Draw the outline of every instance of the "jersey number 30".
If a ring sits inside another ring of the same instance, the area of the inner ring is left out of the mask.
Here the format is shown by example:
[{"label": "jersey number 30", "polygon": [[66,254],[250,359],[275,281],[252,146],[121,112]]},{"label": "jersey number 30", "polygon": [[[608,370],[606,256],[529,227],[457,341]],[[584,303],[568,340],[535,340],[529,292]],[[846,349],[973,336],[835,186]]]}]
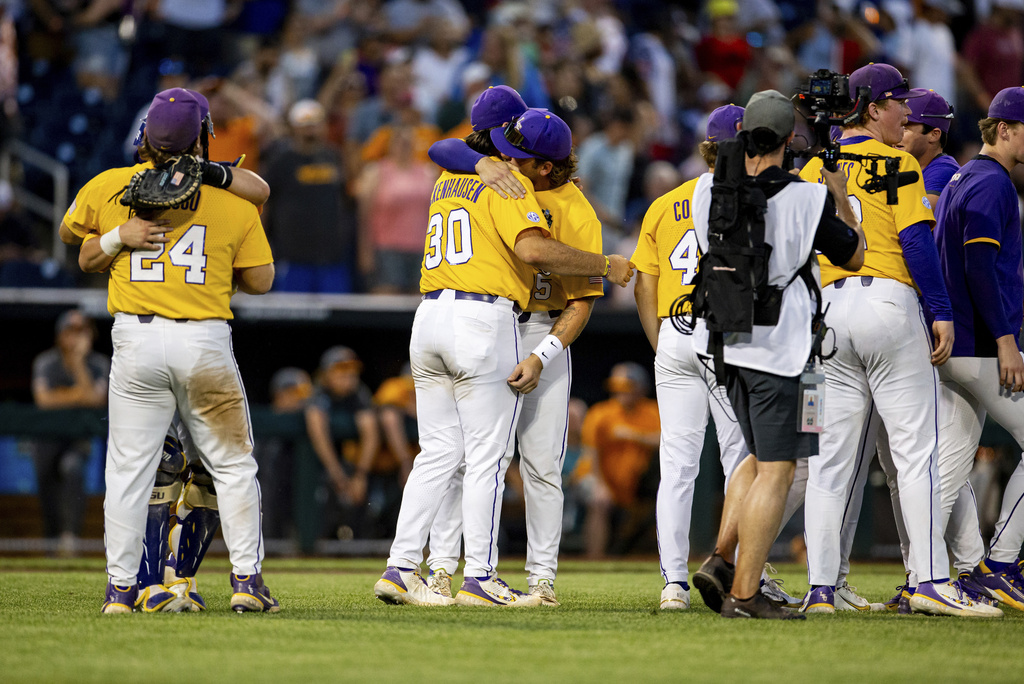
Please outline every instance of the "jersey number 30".
[{"label": "jersey number 30", "polygon": [[[169,247],[168,254],[169,261],[173,266],[185,268],[184,281],[188,284],[205,284],[207,257],[205,253],[205,238],[206,226],[194,224]],[[165,263],[156,261],[164,253],[165,245],[161,244],[156,249],[150,250],[135,249],[131,252],[130,273],[132,282],[165,282]]]},{"label": "jersey number 30", "polygon": [[428,226],[427,245],[424,258],[424,267],[429,270],[436,268],[445,260],[452,266],[466,263],[473,257],[472,235],[469,211],[464,208],[455,208],[449,212],[446,220],[440,212],[431,215]]},{"label": "jersey number 30", "polygon": [[695,230],[687,230],[672,251],[669,257],[669,264],[674,271],[681,271],[681,285],[686,286],[691,284],[697,272],[700,255]]}]

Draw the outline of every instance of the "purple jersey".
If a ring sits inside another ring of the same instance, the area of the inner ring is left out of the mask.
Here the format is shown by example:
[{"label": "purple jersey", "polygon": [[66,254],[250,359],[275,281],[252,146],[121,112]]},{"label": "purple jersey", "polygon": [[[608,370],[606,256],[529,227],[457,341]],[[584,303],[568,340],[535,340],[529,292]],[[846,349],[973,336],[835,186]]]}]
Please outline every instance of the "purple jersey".
[{"label": "purple jersey", "polygon": [[936,211],[937,221],[934,234],[953,310],[955,331],[953,356],[982,357],[996,357],[995,338],[972,298],[965,266],[965,246],[972,243],[988,243],[996,246],[995,274],[1006,323],[1019,335],[1024,313],[1024,267],[1022,263],[1022,235],[1017,193],[1006,169],[990,157],[978,155],[966,164],[954,175],[940,197]]},{"label": "purple jersey", "polygon": [[960,166],[953,157],[947,154],[941,154],[935,158],[923,169],[922,173],[926,194],[940,195],[950,180],[952,176],[960,170]]}]

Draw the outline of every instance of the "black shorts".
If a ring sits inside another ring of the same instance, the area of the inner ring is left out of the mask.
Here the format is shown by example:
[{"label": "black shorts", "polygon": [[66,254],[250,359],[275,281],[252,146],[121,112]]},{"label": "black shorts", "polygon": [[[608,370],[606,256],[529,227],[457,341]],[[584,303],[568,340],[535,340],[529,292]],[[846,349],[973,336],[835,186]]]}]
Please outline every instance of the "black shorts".
[{"label": "black shorts", "polygon": [[784,461],[818,455],[818,437],[816,433],[798,432],[798,409],[799,377],[786,377],[726,364],[726,390],[749,450],[755,455],[758,461]]}]

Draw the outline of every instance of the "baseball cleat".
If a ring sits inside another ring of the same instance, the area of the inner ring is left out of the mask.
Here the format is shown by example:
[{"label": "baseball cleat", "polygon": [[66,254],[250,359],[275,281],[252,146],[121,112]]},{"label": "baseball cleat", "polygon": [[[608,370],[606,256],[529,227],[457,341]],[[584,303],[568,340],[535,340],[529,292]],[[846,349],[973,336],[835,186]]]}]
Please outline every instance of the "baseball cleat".
[{"label": "baseball cleat", "polygon": [[402,569],[390,565],[374,586],[374,593],[377,598],[386,603],[397,605],[404,604],[422,606],[445,606],[454,604],[453,599],[430,589],[418,571],[411,569]]},{"label": "baseball cleat", "polygon": [[448,598],[452,598],[451,584],[452,578],[443,568],[436,571],[431,570],[427,582],[428,588],[432,591]]},{"label": "baseball cleat", "polygon": [[774,574],[778,573],[770,563],[765,563],[760,584],[760,592],[770,601],[780,606],[785,607],[798,608],[802,602],[801,600],[788,594],[782,587],[785,581],[772,577],[769,573]]},{"label": "baseball cleat", "polygon": [[912,594],[908,589],[909,581],[909,573],[906,573],[904,585],[897,586],[895,594],[887,601],[883,605],[885,610],[895,612],[902,614],[909,614],[909,599]]},{"label": "baseball cleat", "polygon": [[679,584],[674,582],[666,584],[661,594],[659,609],[663,610],[685,610],[690,608],[690,593]]},{"label": "baseball cleat", "polygon": [[827,586],[817,586],[808,591],[804,598],[801,606],[799,610],[803,613],[816,613],[833,614],[836,610],[834,596],[834,588]]},{"label": "baseball cleat", "polygon": [[558,606],[560,604],[556,597],[553,580],[549,579],[540,579],[536,584],[529,587],[528,595],[540,597],[542,605],[547,605]]},{"label": "baseball cleat", "polygon": [[153,584],[142,589],[137,596],[135,606],[137,610],[147,613],[166,612],[184,612],[190,610],[190,601],[171,590],[162,584]]},{"label": "baseball cleat", "polygon": [[232,610],[239,613],[248,612],[278,612],[280,609],[278,601],[272,597],[269,590],[263,582],[261,573],[250,575],[237,575],[232,573],[230,577],[233,593],[230,604]]},{"label": "baseball cleat", "polygon": [[846,579],[844,579],[836,588],[834,592],[834,606],[837,611],[863,611],[867,612],[876,611],[882,611],[886,610],[886,604],[870,602],[856,593],[856,587],[850,586]]},{"label": "baseball cleat", "polygon": [[206,609],[205,600],[198,592],[195,578],[188,577],[186,578],[177,578],[169,584],[165,583],[168,590],[185,599],[190,603],[183,609],[192,612],[198,612]]},{"label": "baseball cleat", "polygon": [[536,607],[541,605],[542,601],[540,596],[524,593],[511,588],[497,576],[482,580],[472,577],[466,577],[454,601],[460,605],[494,607]]},{"label": "baseball cleat", "polygon": [[975,602],[994,606],[998,606],[998,600],[993,598],[988,595],[984,587],[973,580],[970,573],[963,572],[959,575],[956,581],[965,595]]},{"label": "baseball cleat", "polygon": [[105,598],[101,608],[101,613],[106,614],[132,613],[134,610],[138,593],[138,589],[137,585],[127,586],[118,586],[108,582],[106,589]]},{"label": "baseball cleat", "polygon": [[914,612],[935,615],[949,615],[954,616],[995,618],[1003,616],[1003,612],[998,608],[985,604],[975,602],[965,595],[958,584],[947,582],[931,582],[919,584],[909,602],[910,607]]},{"label": "baseball cleat", "polygon": [[805,620],[806,616],[785,608],[778,606],[773,603],[758,590],[750,599],[741,600],[731,595],[727,596],[723,603],[721,617],[728,618],[768,619],[789,620]]},{"label": "baseball cleat", "polygon": [[721,555],[714,553],[702,565],[692,578],[692,583],[699,591],[706,606],[714,612],[720,613],[725,599],[731,590],[735,572],[735,566],[724,559]]},{"label": "baseball cleat", "polygon": [[1021,574],[1019,565],[1015,564],[1008,565],[1005,571],[994,571],[987,565],[986,561],[982,561],[969,576],[973,587],[979,589],[990,598],[997,600],[1015,609],[1024,611],[1024,578]]}]

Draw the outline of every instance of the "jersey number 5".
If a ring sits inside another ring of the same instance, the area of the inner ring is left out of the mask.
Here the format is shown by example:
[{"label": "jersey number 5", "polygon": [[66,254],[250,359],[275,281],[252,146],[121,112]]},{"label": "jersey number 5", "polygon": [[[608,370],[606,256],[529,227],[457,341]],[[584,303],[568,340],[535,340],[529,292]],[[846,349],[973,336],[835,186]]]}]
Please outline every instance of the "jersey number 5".
[{"label": "jersey number 5", "polygon": [[464,208],[455,208],[449,212],[446,219],[439,212],[431,215],[428,226],[427,243],[424,259],[424,267],[429,270],[436,268],[445,260],[452,266],[466,263],[473,257],[472,235],[469,211]]},{"label": "jersey number 5", "polygon": [[[205,251],[205,236],[206,226],[194,224],[176,241],[169,246],[168,257],[171,264],[185,269],[184,280],[187,284],[205,284],[205,270],[207,262]],[[165,263],[156,261],[164,253],[165,245],[161,244],[156,249],[150,250],[135,249],[131,252],[130,271],[130,281],[135,282],[165,282]]]},{"label": "jersey number 5", "polygon": [[700,257],[698,244],[695,231],[691,229],[686,231],[672,251],[669,257],[669,263],[671,268],[676,271],[681,271],[681,285],[686,286],[691,284],[696,274]]}]

